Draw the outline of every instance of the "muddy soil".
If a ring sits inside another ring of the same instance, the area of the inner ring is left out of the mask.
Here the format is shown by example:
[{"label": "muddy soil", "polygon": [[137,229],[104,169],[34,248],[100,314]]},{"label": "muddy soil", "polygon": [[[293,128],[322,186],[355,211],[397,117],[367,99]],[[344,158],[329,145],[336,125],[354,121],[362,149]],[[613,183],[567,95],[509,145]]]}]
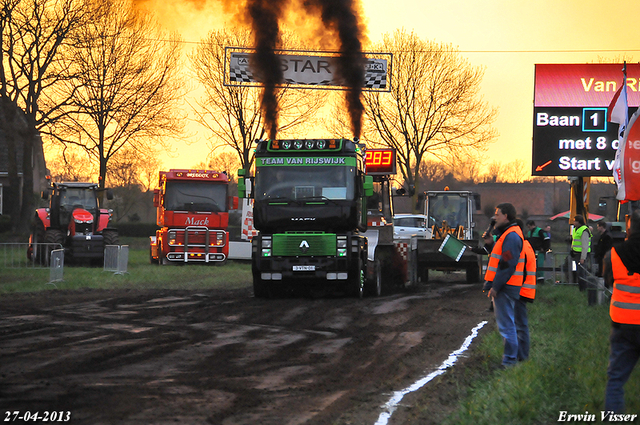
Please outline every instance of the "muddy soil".
[{"label": "muddy soil", "polygon": [[[255,299],[250,289],[233,291],[145,291],[122,290],[50,291],[34,294],[19,294],[0,296],[0,413],[5,421],[8,412],[66,412],[70,412],[70,423],[79,424],[333,424],[375,424],[393,392],[401,390],[436,369],[453,351],[457,350],[478,322],[489,321],[480,334],[488,332],[493,323],[487,299],[480,286],[464,284],[464,274],[460,276],[375,298],[356,299],[344,297]],[[430,408],[436,419],[454,404],[439,406],[436,395]],[[403,411],[412,407],[404,402],[387,423],[402,424]],[[419,391],[438,393],[438,382],[428,384]],[[463,358],[455,367],[465,367]]]}]

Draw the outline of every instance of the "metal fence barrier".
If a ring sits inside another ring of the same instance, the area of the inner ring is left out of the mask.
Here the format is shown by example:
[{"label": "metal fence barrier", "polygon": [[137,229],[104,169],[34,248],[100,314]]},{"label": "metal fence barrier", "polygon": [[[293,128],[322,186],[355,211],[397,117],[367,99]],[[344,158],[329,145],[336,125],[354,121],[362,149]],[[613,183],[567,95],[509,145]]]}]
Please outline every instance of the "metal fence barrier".
[{"label": "metal fence barrier", "polygon": [[604,278],[596,276],[588,270],[580,265],[580,269],[578,274],[581,285],[583,285],[587,292],[588,305],[600,305],[604,304],[608,296],[612,296],[612,291],[605,286],[604,282]]},{"label": "metal fence barrier", "polygon": [[31,259],[28,258],[27,253],[30,243],[0,243],[0,264],[4,268],[29,268],[44,269],[49,268],[51,251],[64,248],[58,243],[43,243],[33,244]]},{"label": "metal fence barrier", "polygon": [[49,284],[63,280],[64,266],[64,250],[61,244],[57,243],[45,243],[33,244],[31,254],[31,259],[29,259],[27,254],[30,244],[28,243],[0,243],[0,269],[31,269],[44,270],[49,269]]},{"label": "metal fence barrier", "polygon": [[50,273],[49,284],[53,284],[56,282],[63,281],[64,265],[64,249],[58,249],[51,251],[50,260]]},{"label": "metal fence barrier", "polygon": [[127,245],[106,245],[104,252],[104,271],[114,272],[114,274],[119,274],[119,275],[127,273],[128,262],[129,246]]}]

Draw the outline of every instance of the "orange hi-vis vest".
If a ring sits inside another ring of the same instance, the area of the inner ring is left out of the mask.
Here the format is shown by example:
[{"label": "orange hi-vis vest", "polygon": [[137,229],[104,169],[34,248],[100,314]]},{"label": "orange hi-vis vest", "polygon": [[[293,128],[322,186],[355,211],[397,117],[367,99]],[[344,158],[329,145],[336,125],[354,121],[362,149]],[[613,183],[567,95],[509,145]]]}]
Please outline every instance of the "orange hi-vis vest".
[{"label": "orange hi-vis vest", "polygon": [[525,254],[525,278],[520,291],[520,296],[529,299],[533,301],[535,299],[536,289],[536,273],[537,269],[535,252],[529,242],[526,239],[523,244],[523,251]]},{"label": "orange hi-vis vest", "polygon": [[610,314],[612,321],[619,324],[640,325],[640,274],[634,272],[631,276],[613,247],[611,250],[611,261],[614,281],[613,290],[610,307]]},{"label": "orange hi-vis vest", "polygon": [[[514,232],[524,241],[524,237],[519,226],[515,225],[512,225],[504,232],[496,242],[491,252],[487,268],[484,279],[492,282],[498,269],[502,256],[502,246],[505,239],[508,234]],[[517,265],[514,273],[506,283],[508,285],[521,287],[523,282],[525,266],[525,262],[524,249],[522,249],[520,255]]]}]

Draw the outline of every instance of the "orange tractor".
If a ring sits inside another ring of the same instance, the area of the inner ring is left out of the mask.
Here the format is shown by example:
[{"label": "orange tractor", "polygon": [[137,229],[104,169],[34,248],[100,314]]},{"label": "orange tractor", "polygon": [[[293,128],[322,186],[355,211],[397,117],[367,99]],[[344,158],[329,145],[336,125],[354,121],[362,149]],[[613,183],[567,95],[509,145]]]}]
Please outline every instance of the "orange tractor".
[{"label": "orange tractor", "polygon": [[[48,208],[37,208],[34,219],[34,223],[27,253],[29,259],[44,265],[48,264],[51,250],[62,247],[65,251],[65,259],[72,260],[80,260],[87,259],[96,262],[102,262],[104,258],[104,246],[109,245],[119,245],[119,239],[117,229],[109,226],[112,216],[112,210],[99,207],[98,195],[101,190],[96,183],[63,182],[53,183],[42,193],[42,198],[51,200]],[[114,199],[111,191],[107,190],[107,199]]]}]

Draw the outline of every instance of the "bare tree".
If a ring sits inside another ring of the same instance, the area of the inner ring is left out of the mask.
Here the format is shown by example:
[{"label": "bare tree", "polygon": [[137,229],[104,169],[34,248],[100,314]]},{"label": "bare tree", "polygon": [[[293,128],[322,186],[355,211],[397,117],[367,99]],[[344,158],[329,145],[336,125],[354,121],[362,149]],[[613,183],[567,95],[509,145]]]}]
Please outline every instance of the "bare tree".
[{"label": "bare tree", "polygon": [[[267,136],[259,88],[224,85],[225,47],[251,47],[253,42],[252,34],[246,29],[212,31],[191,56],[192,64],[198,79],[205,89],[205,95],[194,109],[198,117],[198,122],[211,131],[213,141],[211,145],[212,150],[225,146],[231,147],[239,156],[242,168],[247,168],[253,163],[253,154],[250,148],[254,140]],[[321,94],[316,91],[307,90],[301,91],[284,87],[276,90],[277,103],[279,107],[277,133],[284,135],[290,135],[313,123],[314,116],[322,105]],[[300,43],[290,34],[285,33],[281,39],[282,48],[301,47]]]},{"label": "bare tree", "polygon": [[530,173],[525,164],[525,161],[521,159],[518,159],[504,165],[503,170],[503,174],[504,176],[503,181],[513,183],[521,183],[525,181],[530,177]]},{"label": "bare tree", "polygon": [[196,165],[196,168],[201,169],[206,169],[219,171],[227,173],[230,182],[236,183],[237,171],[241,166],[238,155],[232,152],[226,151],[220,153],[217,155],[210,158],[207,163],[203,162]]},{"label": "bare tree", "polygon": [[[3,56],[0,66],[0,97],[3,103],[3,109],[9,111],[10,117],[17,111],[23,111],[26,131],[20,138],[13,137],[8,140],[8,151],[11,161],[17,164],[17,151],[22,151],[22,193],[12,189],[10,203],[15,204],[12,218],[14,231],[26,232],[32,216],[34,197],[33,161],[35,152],[42,152],[42,142],[38,134],[45,126],[53,123],[65,98],[50,97],[50,93],[65,77],[59,72],[66,67],[59,62],[63,60],[61,52],[69,43],[72,32],[82,25],[86,16],[82,1],[78,0],[0,0],[0,24],[2,52]],[[18,182],[17,167],[10,167],[10,181]]]},{"label": "bare tree", "polygon": [[47,166],[51,176],[54,181],[90,181],[92,175],[97,174],[97,170],[93,165],[87,166],[85,153],[79,149],[74,149],[74,146],[48,144],[47,157]]},{"label": "bare tree", "polygon": [[109,170],[108,163],[124,149],[128,149],[128,156],[153,157],[164,136],[179,134],[182,129],[182,121],[176,107],[181,97],[181,82],[177,74],[180,56],[179,39],[162,34],[149,15],[143,14],[135,9],[130,0],[94,0],[91,4],[95,13],[94,18],[78,32],[76,40],[77,48],[71,52],[75,77],[64,88],[60,96],[70,96],[72,100],[63,119],[59,121],[53,134],[60,142],[82,146],[99,164],[100,186],[104,187]]},{"label": "bare tree", "polygon": [[397,149],[400,173],[409,185],[415,184],[418,177],[419,167],[426,155],[451,163],[456,158],[469,151],[483,151],[496,134],[491,125],[496,117],[496,110],[489,107],[479,96],[479,89],[483,74],[483,69],[470,66],[452,46],[423,40],[413,33],[408,33],[404,30],[398,30],[392,35],[385,35],[382,42],[373,50],[393,53],[393,70],[390,82],[390,93],[369,92],[364,94],[369,130],[366,134],[373,140],[380,140],[385,145]]}]

